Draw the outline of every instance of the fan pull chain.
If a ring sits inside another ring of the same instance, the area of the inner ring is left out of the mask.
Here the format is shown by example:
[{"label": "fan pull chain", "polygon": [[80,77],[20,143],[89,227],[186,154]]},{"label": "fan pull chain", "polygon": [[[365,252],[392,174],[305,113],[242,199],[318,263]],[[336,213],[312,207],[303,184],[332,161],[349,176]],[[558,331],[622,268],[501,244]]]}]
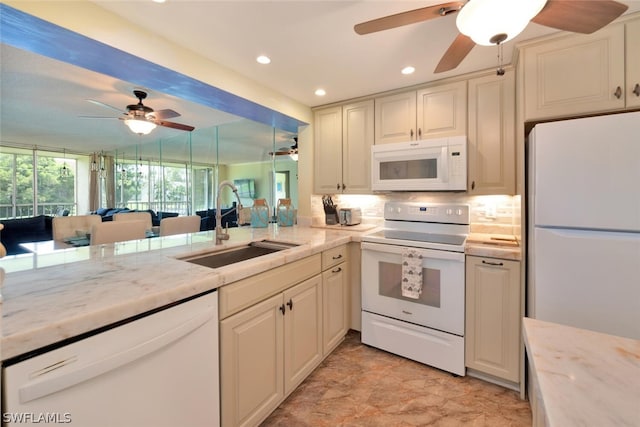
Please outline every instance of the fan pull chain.
[{"label": "fan pull chain", "polygon": [[503,67],[503,48],[502,43],[498,42],[497,44],[498,50],[498,60],[499,66],[496,72],[497,76],[502,76],[506,73]]}]

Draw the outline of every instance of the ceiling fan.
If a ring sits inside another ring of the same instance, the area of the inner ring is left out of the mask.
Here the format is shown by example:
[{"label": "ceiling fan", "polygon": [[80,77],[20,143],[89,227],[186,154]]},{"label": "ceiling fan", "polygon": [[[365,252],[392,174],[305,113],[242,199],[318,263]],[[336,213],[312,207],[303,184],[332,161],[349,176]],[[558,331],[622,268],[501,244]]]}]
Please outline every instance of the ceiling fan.
[{"label": "ceiling fan", "polygon": [[297,161],[298,157],[298,138],[294,136],[294,144],[289,147],[282,147],[277,150],[273,152],[269,152],[269,155],[274,156],[290,156],[292,160]]},{"label": "ceiling fan", "polygon": [[515,37],[531,22],[565,31],[589,34],[607,25],[627,10],[627,5],[611,0],[464,0],[444,3],[387,16],[358,24],[354,26],[355,33],[362,35],[429,20],[458,12],[456,24],[460,33],[447,50],[434,71],[436,73],[448,71],[456,68],[476,44],[485,45],[499,45]]},{"label": "ceiling fan", "polygon": [[[134,90],[133,93],[138,100],[138,104],[131,104],[126,106],[126,112],[117,108],[95,100],[87,99],[87,101],[122,113],[125,117],[117,117],[118,119],[123,120],[132,132],[142,135],[149,134],[156,126],[160,126],[187,131],[192,131],[196,128],[192,126],[168,121],[166,119],[181,116],[175,111],[170,109],[158,110],[156,111],[149,107],[143,104],[143,100],[147,98],[147,93],[141,90]],[[80,116],[84,118],[115,118],[112,117]]]}]

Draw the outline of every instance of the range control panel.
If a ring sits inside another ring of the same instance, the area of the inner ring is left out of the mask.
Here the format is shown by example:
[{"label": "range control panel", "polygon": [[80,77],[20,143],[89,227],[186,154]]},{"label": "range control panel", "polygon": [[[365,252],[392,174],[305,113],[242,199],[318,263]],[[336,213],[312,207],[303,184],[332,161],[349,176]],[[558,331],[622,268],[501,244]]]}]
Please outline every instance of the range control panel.
[{"label": "range control panel", "polygon": [[435,222],[457,224],[470,224],[470,212],[469,205],[461,204],[440,204],[413,202],[387,202],[385,205],[384,216],[385,220],[417,221],[424,222]]}]

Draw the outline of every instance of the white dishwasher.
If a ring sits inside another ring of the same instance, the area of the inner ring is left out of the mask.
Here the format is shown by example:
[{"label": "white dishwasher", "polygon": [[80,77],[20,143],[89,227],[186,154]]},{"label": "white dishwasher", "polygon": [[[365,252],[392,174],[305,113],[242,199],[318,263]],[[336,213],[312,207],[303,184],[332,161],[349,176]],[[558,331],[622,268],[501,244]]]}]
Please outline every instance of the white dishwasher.
[{"label": "white dishwasher", "polygon": [[215,291],[151,313],[55,349],[31,356],[23,360],[10,361],[3,371],[3,426],[19,425],[68,424],[75,426],[106,427],[219,426],[218,297]]}]

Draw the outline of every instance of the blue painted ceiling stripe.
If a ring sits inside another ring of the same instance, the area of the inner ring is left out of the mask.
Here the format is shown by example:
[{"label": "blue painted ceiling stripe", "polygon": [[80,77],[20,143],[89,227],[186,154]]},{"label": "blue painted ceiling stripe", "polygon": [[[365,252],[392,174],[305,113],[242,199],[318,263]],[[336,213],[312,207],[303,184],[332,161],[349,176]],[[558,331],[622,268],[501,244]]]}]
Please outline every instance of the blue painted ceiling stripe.
[{"label": "blue painted ceiling stripe", "polygon": [[306,123],[175,71],[135,56],[126,52],[25,13],[4,4],[0,4],[0,34],[2,43],[39,54],[132,83],[249,119],[290,132],[297,132],[299,127]]}]

